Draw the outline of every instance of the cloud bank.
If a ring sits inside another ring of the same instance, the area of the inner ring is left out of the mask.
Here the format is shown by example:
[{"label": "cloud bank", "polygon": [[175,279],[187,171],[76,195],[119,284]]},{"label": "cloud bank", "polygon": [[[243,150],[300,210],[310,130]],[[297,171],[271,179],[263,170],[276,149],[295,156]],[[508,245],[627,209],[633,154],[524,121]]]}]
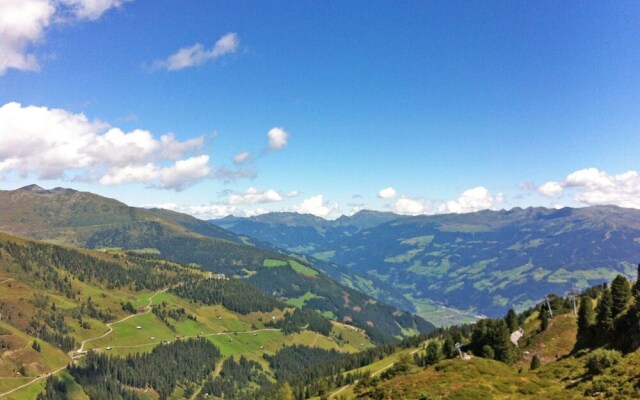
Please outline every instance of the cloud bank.
[{"label": "cloud bank", "polygon": [[171,133],[156,137],[149,131],[137,129],[128,133],[99,120],[90,121],[86,116],[59,109],[31,106],[24,107],[18,103],[9,103],[0,107],[0,174],[15,173],[22,177],[34,175],[41,179],[75,179],[93,181],[106,185],[133,183],[143,183],[157,188],[182,190],[204,179],[212,177],[212,168],[208,155],[198,154],[205,142],[203,136],[180,141]]},{"label": "cloud bank", "polygon": [[640,174],[634,169],[621,174],[613,175],[595,168],[586,168],[571,173],[562,181],[550,181],[543,184],[537,189],[540,194],[550,198],[557,198],[566,194],[572,195],[574,201],[587,205],[615,205],[632,208],[640,208]]}]

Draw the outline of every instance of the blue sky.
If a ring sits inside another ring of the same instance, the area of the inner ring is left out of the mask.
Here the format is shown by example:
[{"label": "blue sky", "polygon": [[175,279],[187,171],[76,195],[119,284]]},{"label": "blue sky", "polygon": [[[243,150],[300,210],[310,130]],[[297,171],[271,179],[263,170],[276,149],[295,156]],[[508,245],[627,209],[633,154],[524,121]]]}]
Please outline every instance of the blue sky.
[{"label": "blue sky", "polygon": [[640,147],[640,6],[638,2],[407,2],[299,2],[126,0],[10,0],[0,3],[0,189],[13,189],[30,183],[92,191],[138,206],[163,206],[207,218],[280,210],[306,212],[331,218],[366,208],[411,214],[473,211],[486,208],[610,204],[640,208],[640,182],[637,153]]}]

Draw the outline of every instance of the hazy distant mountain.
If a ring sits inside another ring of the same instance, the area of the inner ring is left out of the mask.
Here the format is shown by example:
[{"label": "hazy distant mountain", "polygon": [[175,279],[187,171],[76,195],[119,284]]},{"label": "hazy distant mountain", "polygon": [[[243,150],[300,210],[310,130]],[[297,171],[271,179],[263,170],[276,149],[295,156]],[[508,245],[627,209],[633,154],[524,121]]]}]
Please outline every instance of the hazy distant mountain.
[{"label": "hazy distant mountain", "polygon": [[[635,266],[640,260],[640,210],[606,206],[575,209],[515,208],[509,211],[482,211],[474,213],[407,217],[385,213],[368,212],[374,217],[368,226],[344,223],[359,216],[343,217],[342,225],[335,221],[315,222],[311,225],[300,224],[293,226],[277,222],[278,214],[213,222],[233,231],[273,243],[277,246],[311,255],[342,266],[347,271],[367,278],[376,286],[382,287],[394,297],[408,299],[422,312],[429,300],[439,300],[457,308],[468,309],[492,315],[500,315],[511,307],[523,308],[551,292],[564,293],[574,286],[585,287],[609,280],[618,272],[635,278]],[[373,224],[378,217],[381,223]]]}]

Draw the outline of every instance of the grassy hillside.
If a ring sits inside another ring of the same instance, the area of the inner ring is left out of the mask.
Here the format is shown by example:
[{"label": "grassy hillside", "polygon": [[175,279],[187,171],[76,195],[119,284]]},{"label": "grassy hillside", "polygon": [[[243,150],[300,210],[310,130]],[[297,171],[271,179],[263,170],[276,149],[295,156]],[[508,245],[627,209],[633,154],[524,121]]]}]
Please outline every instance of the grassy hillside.
[{"label": "grassy hillside", "polygon": [[[578,318],[573,314],[572,299],[554,297],[551,302],[554,317],[550,318],[546,304],[540,304],[513,320],[523,333],[516,347],[509,343],[515,355],[507,363],[492,359],[492,355],[480,355],[474,341],[479,340],[483,324],[441,330],[430,335],[418,346],[399,350],[377,361],[358,368],[343,372],[343,376],[352,376],[347,382],[334,384],[327,397],[333,399],[570,399],[597,398],[636,399],[640,394],[640,351],[637,332],[640,287],[636,282],[632,297],[629,284],[615,284],[624,280],[616,278],[610,289],[599,287],[589,289],[581,298]],[[599,344],[584,348],[585,340],[580,338],[599,328],[603,315],[611,315],[604,309],[608,290],[626,303],[619,315],[615,315],[606,331],[591,339]],[[578,326],[584,315],[583,307],[590,308],[590,304],[597,304],[597,311],[590,323],[591,328],[581,331]],[[460,357],[454,349],[446,350],[446,337],[454,337],[461,342],[465,357]],[[428,361],[431,348],[439,349],[435,357]],[[495,332],[488,334],[496,341]]]},{"label": "grassy hillside", "polygon": [[[212,279],[203,271],[132,253],[79,250],[35,242],[0,233],[0,378],[0,397],[18,399],[33,398],[42,390],[47,375],[52,372],[63,379],[75,399],[87,398],[64,368],[72,361],[81,364],[87,350],[118,356],[149,352],[162,343],[201,337],[218,346],[223,357],[242,356],[259,363],[267,376],[273,376],[263,355],[275,353],[286,346],[302,345],[343,352],[356,352],[374,346],[367,335],[359,329],[342,323],[333,323],[330,332],[325,335],[302,328],[297,333],[286,334],[268,324],[284,318],[290,307],[276,301],[270,311],[238,312],[224,306],[235,294],[223,294],[219,301],[200,301],[196,298],[183,298],[177,295],[180,286],[196,279],[204,286],[209,282],[215,288],[233,285],[233,292],[251,292],[254,288],[241,281]],[[259,296],[248,294],[240,299],[258,307]],[[243,309],[236,299],[230,303],[234,308]]]}]

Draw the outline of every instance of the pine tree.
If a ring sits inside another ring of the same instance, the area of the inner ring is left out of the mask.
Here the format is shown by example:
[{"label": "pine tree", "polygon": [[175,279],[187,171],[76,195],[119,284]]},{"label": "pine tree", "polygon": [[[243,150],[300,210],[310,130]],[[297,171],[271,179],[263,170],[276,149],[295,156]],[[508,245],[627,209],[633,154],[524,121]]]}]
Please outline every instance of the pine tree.
[{"label": "pine tree", "polygon": [[612,298],[610,289],[605,289],[602,293],[596,309],[596,333],[600,340],[606,340],[613,331],[612,304]]},{"label": "pine tree", "polygon": [[451,358],[455,356],[456,349],[455,348],[455,344],[453,339],[451,336],[447,335],[444,341],[442,350],[444,357],[449,358]]},{"label": "pine tree", "polygon": [[611,282],[611,295],[612,301],[611,308],[612,318],[616,318],[626,307],[629,300],[631,296],[631,291],[630,287],[629,282],[625,277],[621,275],[617,275],[615,279]]},{"label": "pine tree", "polygon": [[578,326],[578,330],[577,334],[578,342],[588,343],[591,337],[592,327],[594,323],[595,316],[593,308],[592,299],[588,296],[583,296],[580,300],[580,304],[578,312],[577,320]]},{"label": "pine tree", "polygon": [[426,360],[425,358],[426,365],[432,365],[438,362],[442,357],[441,350],[439,344],[435,340],[431,340],[427,346],[426,353]]},{"label": "pine tree", "polygon": [[538,355],[537,354],[533,356],[530,364],[530,368],[531,370],[535,370],[539,368],[541,363],[540,364],[540,359]]},{"label": "pine tree", "polygon": [[509,310],[505,318],[505,321],[510,332],[513,332],[517,330],[519,326],[518,321],[517,315],[513,309],[509,309]]},{"label": "pine tree", "polygon": [[540,311],[540,318],[541,322],[540,327],[540,332],[542,332],[546,330],[548,326],[549,321],[548,320],[547,311],[548,310],[544,309]]}]

